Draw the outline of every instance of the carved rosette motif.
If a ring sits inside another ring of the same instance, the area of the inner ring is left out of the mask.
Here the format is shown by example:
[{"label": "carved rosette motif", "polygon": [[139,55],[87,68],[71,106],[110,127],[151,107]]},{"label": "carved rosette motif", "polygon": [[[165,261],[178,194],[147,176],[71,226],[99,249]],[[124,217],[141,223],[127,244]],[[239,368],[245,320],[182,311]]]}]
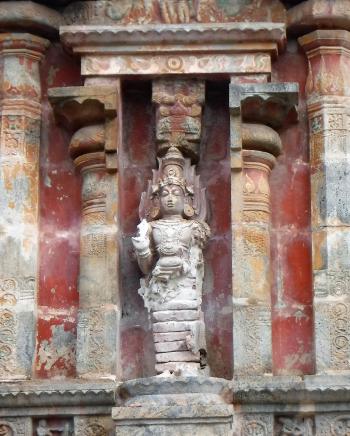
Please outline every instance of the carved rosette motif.
[{"label": "carved rosette motif", "polygon": [[88,418],[90,417],[76,417],[74,420],[74,436],[108,436],[110,433],[108,427],[108,418],[103,417],[103,418],[94,417]]}]

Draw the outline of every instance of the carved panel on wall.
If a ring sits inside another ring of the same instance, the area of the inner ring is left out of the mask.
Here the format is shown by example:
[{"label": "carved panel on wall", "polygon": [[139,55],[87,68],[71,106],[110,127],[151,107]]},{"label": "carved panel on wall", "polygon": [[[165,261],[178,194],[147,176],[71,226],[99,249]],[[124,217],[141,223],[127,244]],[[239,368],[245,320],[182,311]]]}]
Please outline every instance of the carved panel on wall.
[{"label": "carved panel on wall", "polygon": [[313,418],[309,417],[291,416],[282,416],[280,417],[276,417],[275,428],[275,436],[314,436],[314,423]]},{"label": "carved panel on wall", "polygon": [[198,157],[198,147],[201,136],[201,127],[202,107],[205,97],[205,83],[201,80],[181,80],[162,79],[153,81],[153,91],[152,100],[156,103],[157,107],[156,136],[158,144],[158,154],[162,155],[172,146],[176,146],[186,155],[193,157]]},{"label": "carved panel on wall", "polygon": [[239,436],[271,436],[273,433],[273,414],[248,414],[238,418],[240,421],[240,429]]},{"label": "carved panel on wall", "polygon": [[252,20],[259,19],[263,21],[269,18],[274,21],[281,20],[282,8],[280,4],[276,1],[268,3],[269,7],[271,11],[269,16],[261,5],[261,0],[138,0],[101,0],[99,1],[78,1],[67,7],[65,11],[66,24],[142,24],[153,23],[176,24],[224,22],[235,21],[245,15],[251,14]]},{"label": "carved panel on wall", "polygon": [[326,413],[322,414],[316,415],[316,436],[348,436],[350,433],[350,414],[343,414]]},{"label": "carved panel on wall", "polygon": [[59,419],[41,419],[37,422],[36,431],[36,436],[73,436],[73,423],[69,420],[70,421]]},{"label": "carved panel on wall", "polygon": [[81,416],[83,417],[74,417],[74,436],[108,436],[112,435],[113,422],[110,417],[87,417]]},{"label": "carved panel on wall", "polygon": [[118,57],[110,57],[95,55],[89,55],[82,58],[82,74],[87,75],[115,75],[119,74],[128,75],[135,75],[192,74],[190,75],[205,74],[226,73],[230,74],[239,73],[270,73],[271,69],[271,60],[269,54],[264,53],[242,54],[237,53],[228,55],[223,53],[210,56],[203,54],[174,54],[167,56],[150,54],[136,55],[125,55],[121,53]]},{"label": "carved panel on wall", "polygon": [[33,436],[32,429],[32,425],[31,418],[0,418],[0,436]]}]

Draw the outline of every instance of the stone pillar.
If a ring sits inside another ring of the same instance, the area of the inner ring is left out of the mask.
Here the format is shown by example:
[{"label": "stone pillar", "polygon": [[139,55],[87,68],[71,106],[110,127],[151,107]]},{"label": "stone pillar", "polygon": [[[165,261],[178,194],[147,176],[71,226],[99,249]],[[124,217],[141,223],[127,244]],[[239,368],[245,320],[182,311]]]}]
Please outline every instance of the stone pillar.
[{"label": "stone pillar", "polygon": [[[270,259],[270,199],[269,176],[276,160],[273,154],[263,150],[264,143],[271,147],[271,152],[275,147],[278,152],[281,148],[279,136],[271,128],[261,125],[253,125],[243,124],[242,137],[243,147],[252,147],[252,149],[243,149],[242,155],[243,159],[242,180],[243,191],[241,221],[234,226],[233,276],[234,310],[234,359],[235,375],[249,375],[269,373],[272,371],[271,364],[272,345],[271,336],[271,282]],[[235,204],[235,193],[233,189],[231,203]]]},{"label": "stone pillar", "polygon": [[0,39],[1,61],[1,82],[0,179],[0,350],[0,380],[23,379],[30,377],[35,343],[35,292],[37,288],[38,254],[39,149],[40,145],[41,111],[41,88],[39,64],[50,41],[28,34],[1,34]]},{"label": "stone pillar", "polygon": [[[298,89],[294,84],[263,84],[230,85],[231,133],[231,204],[232,240],[233,329],[234,376],[264,375],[272,372],[271,274],[270,231],[270,198],[269,175],[276,162],[275,157],[280,154],[282,146],[279,134],[268,125],[278,128],[295,107]],[[242,119],[255,122],[243,123]]]},{"label": "stone pillar", "polygon": [[350,32],[341,30],[318,30],[300,38],[299,41],[306,53],[309,63],[309,74],[306,86],[310,135],[310,163],[311,167],[312,223],[315,335],[317,372],[350,370],[350,221],[350,153],[349,149],[350,127],[350,78],[349,74],[350,60],[349,50],[350,46]]},{"label": "stone pillar", "polygon": [[79,308],[77,334],[77,372],[80,377],[97,379],[104,378],[113,378],[119,375],[119,322],[120,314],[119,291],[117,211],[118,199],[118,181],[116,176],[117,126],[116,120],[117,92],[115,88],[86,86],[86,87],[50,89],[50,97],[55,109],[57,119],[62,121],[74,131],[70,145],[70,153],[78,170],[82,176],[82,206],[79,285]]}]

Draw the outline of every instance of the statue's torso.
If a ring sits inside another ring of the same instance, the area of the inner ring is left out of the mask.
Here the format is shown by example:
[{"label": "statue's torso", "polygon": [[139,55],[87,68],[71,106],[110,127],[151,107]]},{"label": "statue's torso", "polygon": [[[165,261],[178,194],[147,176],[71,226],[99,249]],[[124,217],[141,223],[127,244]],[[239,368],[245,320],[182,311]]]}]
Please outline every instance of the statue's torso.
[{"label": "statue's torso", "polygon": [[161,220],[155,221],[151,223],[153,240],[159,258],[166,257],[183,257],[187,258],[190,246],[191,245],[193,221],[181,219],[176,220],[162,219]]}]

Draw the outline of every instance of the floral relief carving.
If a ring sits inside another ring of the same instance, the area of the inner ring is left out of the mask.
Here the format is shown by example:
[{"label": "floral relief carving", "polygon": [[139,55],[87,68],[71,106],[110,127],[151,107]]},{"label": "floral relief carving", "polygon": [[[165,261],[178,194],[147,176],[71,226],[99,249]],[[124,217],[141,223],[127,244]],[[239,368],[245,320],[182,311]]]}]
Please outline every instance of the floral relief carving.
[{"label": "floral relief carving", "polygon": [[349,331],[349,307],[345,304],[339,303],[330,308],[331,328],[330,332],[331,340],[331,363],[334,368],[345,369],[349,367],[350,344]]},{"label": "floral relief carving", "polygon": [[0,311],[0,374],[10,374],[14,371],[15,367],[16,334],[16,321],[15,314],[9,310],[5,309]]},{"label": "floral relief carving", "polygon": [[313,436],[314,432],[314,424],[313,419],[308,417],[303,417],[296,416],[292,417],[277,417],[277,431],[276,436]]},{"label": "floral relief carving", "polygon": [[348,436],[350,433],[350,415],[343,415],[338,417],[332,422],[331,423],[331,435],[334,436]]},{"label": "floral relief carving", "polygon": [[98,418],[75,418],[75,429],[74,434],[77,436],[108,436],[109,433],[107,431],[103,420],[99,420]]}]

